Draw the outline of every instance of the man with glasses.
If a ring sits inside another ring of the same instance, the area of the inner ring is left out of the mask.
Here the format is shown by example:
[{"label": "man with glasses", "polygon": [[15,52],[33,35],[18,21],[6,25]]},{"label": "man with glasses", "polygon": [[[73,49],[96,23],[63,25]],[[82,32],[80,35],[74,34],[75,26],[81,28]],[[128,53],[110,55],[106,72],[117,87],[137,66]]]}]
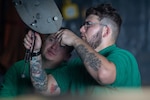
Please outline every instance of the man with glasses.
[{"label": "man with glasses", "polygon": [[[137,88],[141,86],[141,79],[139,70],[137,62],[134,56],[128,51],[120,48],[115,44],[119,34],[122,21],[120,16],[116,10],[109,4],[101,4],[96,7],[89,8],[86,12],[86,16],[85,21],[80,30],[81,34],[81,38],[71,31],[67,29],[63,29],[56,33],[56,37],[62,46],[73,46],[80,57],[73,60],[69,61],[67,66],[60,70],[58,70],[53,73],[49,75],[42,75],[44,80],[33,80],[33,84],[37,90],[45,94],[61,94],[65,93],[78,94],[90,93],[91,94],[104,92],[108,90],[117,90],[117,88]],[[38,59],[39,56],[35,56],[36,59],[32,59],[29,66],[36,68],[36,66],[40,65],[38,62],[42,59],[40,58]],[[32,78],[36,76],[31,75]],[[41,83],[39,84],[34,84],[35,83]],[[36,78],[41,78],[37,76]]]}]

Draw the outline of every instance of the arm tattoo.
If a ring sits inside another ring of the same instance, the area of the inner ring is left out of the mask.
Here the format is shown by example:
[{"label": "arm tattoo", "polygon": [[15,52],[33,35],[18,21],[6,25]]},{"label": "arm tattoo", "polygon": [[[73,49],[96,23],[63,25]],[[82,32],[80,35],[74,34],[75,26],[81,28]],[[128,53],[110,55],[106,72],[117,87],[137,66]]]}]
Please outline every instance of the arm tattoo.
[{"label": "arm tattoo", "polygon": [[41,56],[35,56],[35,58],[34,56],[30,62],[30,73],[32,82],[34,87],[41,92],[46,91],[48,86],[48,80],[46,72],[43,70],[42,65]]},{"label": "arm tattoo", "polygon": [[58,86],[59,85],[51,84],[50,93],[52,94],[57,90]]},{"label": "arm tattoo", "polygon": [[87,47],[86,49],[84,45],[80,45],[77,47],[77,51],[81,58],[85,63],[88,63],[86,64],[95,70],[95,71],[99,71],[98,70],[100,66],[101,62],[95,55],[96,54],[90,53],[87,49]]}]

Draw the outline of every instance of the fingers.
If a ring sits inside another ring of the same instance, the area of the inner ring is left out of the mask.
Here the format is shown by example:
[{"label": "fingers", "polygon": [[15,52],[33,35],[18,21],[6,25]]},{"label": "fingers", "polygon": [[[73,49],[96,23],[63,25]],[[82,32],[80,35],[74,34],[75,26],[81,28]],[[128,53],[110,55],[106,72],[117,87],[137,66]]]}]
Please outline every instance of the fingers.
[{"label": "fingers", "polygon": [[56,36],[56,39],[60,42],[61,42],[63,33],[63,30],[62,30],[58,32]]},{"label": "fingers", "polygon": [[24,39],[23,45],[24,45],[26,49],[30,49],[31,47],[31,45],[25,40]]},{"label": "fingers", "polygon": [[26,48],[26,49],[30,49],[32,44],[32,42],[27,35],[26,35],[24,39],[24,43],[23,43]]},{"label": "fingers", "polygon": [[28,33],[28,34],[25,35],[24,42],[23,43],[26,49],[30,49],[32,46],[33,42],[32,38],[34,33],[30,30]]},{"label": "fingers", "polygon": [[65,46],[65,44],[63,44],[62,40],[62,36],[65,29],[62,29],[56,33],[55,36],[55,37],[60,44],[61,46]]},{"label": "fingers", "polygon": [[56,33],[55,36],[58,40],[62,35],[64,30],[64,29],[62,29]]},{"label": "fingers", "polygon": [[42,41],[41,36],[37,33],[35,32],[36,41],[39,42],[41,42]]}]

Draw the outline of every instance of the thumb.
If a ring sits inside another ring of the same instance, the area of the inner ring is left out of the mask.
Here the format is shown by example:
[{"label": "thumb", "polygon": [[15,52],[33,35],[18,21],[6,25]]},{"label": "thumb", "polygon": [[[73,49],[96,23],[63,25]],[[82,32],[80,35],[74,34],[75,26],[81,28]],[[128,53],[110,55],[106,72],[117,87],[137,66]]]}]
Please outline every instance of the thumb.
[{"label": "thumb", "polygon": [[39,34],[40,33],[35,32],[35,35],[36,41],[41,42],[41,38]]}]

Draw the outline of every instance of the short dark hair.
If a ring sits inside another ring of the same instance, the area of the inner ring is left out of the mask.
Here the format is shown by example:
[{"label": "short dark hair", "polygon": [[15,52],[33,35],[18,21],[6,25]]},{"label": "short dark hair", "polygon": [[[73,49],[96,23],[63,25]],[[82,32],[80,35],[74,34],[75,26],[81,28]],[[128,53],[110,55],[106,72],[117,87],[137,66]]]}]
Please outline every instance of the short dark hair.
[{"label": "short dark hair", "polygon": [[122,20],[119,14],[116,10],[117,9],[113,8],[111,4],[101,4],[95,7],[91,7],[88,9],[87,9],[86,13],[86,17],[87,17],[92,14],[99,16],[100,20],[104,19],[102,18],[107,18],[111,20],[116,23],[116,24],[118,27],[118,31],[120,31],[121,23],[122,25]]}]

